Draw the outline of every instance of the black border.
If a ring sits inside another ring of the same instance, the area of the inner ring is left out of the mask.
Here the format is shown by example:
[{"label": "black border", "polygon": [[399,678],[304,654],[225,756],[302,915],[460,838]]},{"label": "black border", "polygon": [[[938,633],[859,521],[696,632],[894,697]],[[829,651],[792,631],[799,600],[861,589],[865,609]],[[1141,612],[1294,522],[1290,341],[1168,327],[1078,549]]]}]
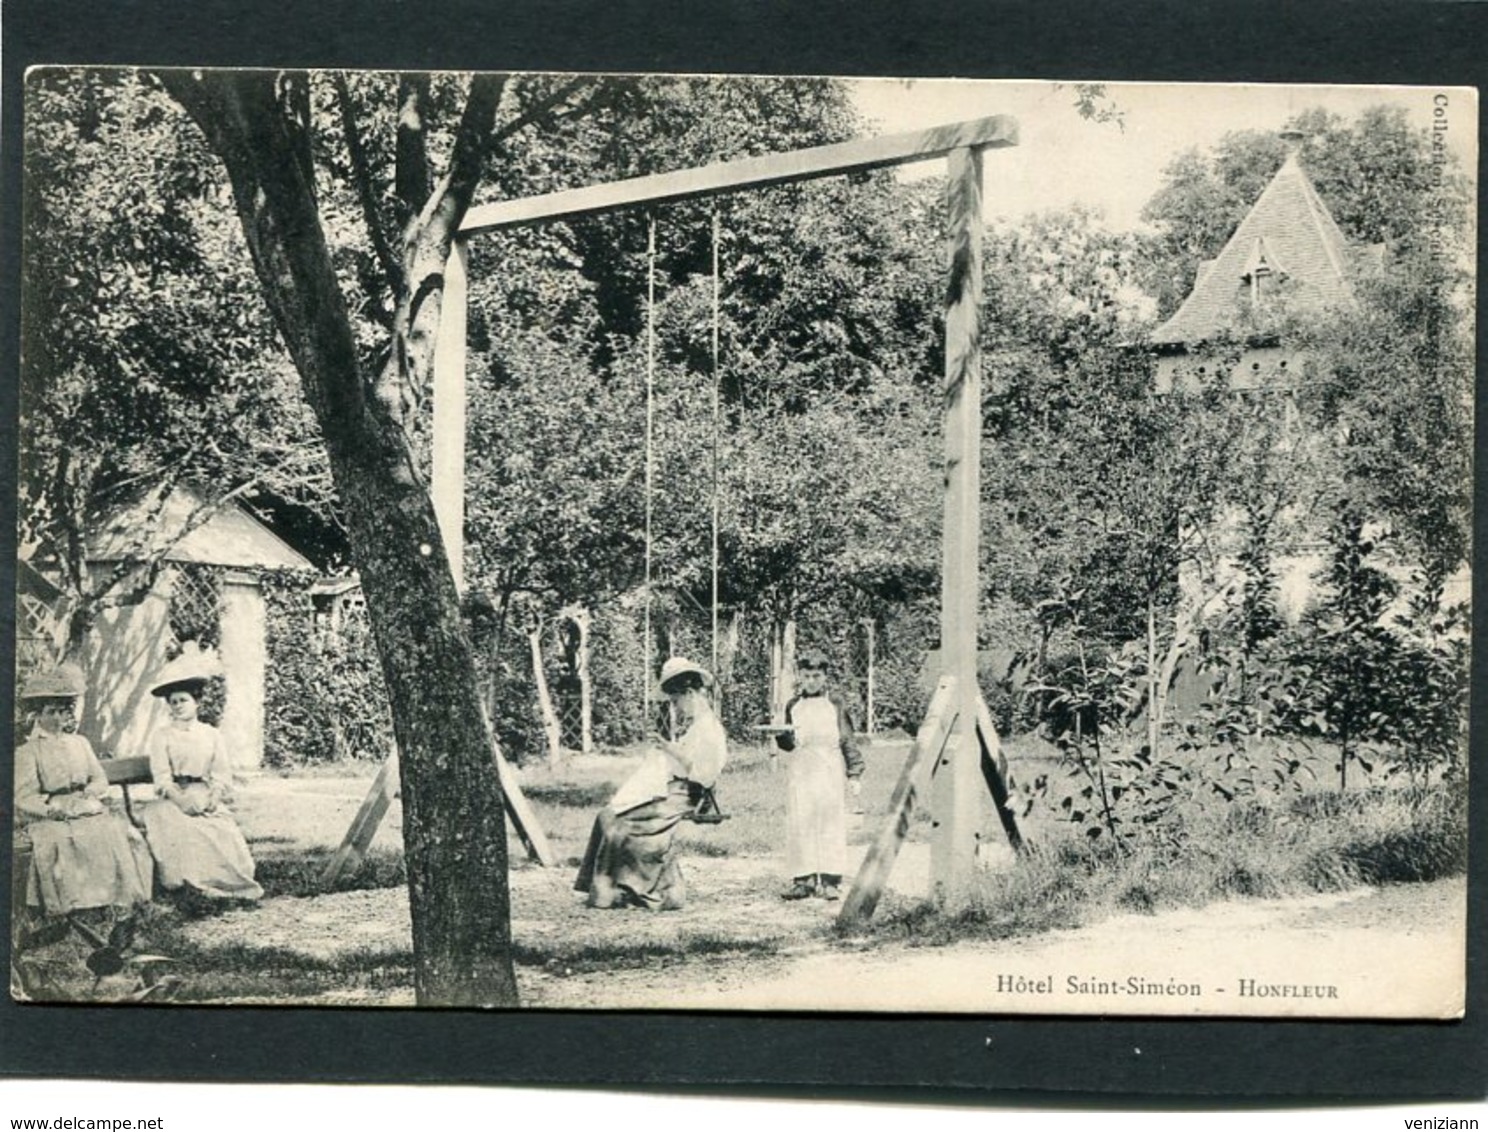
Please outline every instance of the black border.
[{"label": "black border", "polygon": [[[1473,778],[1468,1013],[1459,1024],[888,1016],[446,1012],[270,1008],[20,1007],[0,993],[0,1075],[155,1080],[584,1084],[775,1096],[897,1097],[948,1103],[1130,1104],[1180,1096],[1205,1103],[1483,1098],[1488,1092],[1484,891],[1488,772]],[[323,0],[314,4],[240,0],[8,0],[3,9],[3,87],[0,91],[0,422],[0,467],[14,476],[18,322],[21,80],[26,66],[51,63],[790,73],[1084,80],[1369,83],[1481,86],[1488,64],[1488,9],[1473,3],[1312,0],[1311,4],[1060,0],[973,3],[966,0],[714,0],[647,3],[642,0]],[[14,646],[14,491],[0,489],[0,604],[5,672]],[[1484,624],[1483,562],[1477,561],[1475,637]],[[11,681],[0,677],[0,727],[11,719]],[[1474,657],[1473,702],[1485,691],[1485,663]],[[1483,727],[1473,727],[1472,763],[1481,767]],[[0,907],[9,908],[9,868],[0,871]],[[8,780],[12,737],[4,735],[0,763]],[[1488,531],[1478,507],[1478,547]],[[1478,421],[1488,407],[1479,381]]]}]

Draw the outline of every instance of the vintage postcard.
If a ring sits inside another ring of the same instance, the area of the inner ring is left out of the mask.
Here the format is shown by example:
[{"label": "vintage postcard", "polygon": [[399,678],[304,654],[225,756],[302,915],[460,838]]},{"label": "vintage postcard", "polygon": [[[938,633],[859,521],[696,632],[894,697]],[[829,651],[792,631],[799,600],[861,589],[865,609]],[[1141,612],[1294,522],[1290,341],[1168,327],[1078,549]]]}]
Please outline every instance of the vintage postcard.
[{"label": "vintage postcard", "polygon": [[10,994],[18,1002],[1201,1017],[1450,1020],[1464,1013],[1478,104],[1473,88],[1024,82],[784,77],[56,68],[26,74]]}]

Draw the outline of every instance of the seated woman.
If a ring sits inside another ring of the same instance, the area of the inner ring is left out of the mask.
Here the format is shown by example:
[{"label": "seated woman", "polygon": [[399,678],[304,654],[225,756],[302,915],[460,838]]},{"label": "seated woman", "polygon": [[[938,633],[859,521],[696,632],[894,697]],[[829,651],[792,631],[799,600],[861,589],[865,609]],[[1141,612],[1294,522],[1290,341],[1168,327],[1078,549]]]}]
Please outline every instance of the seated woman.
[{"label": "seated woman", "polygon": [[76,702],[85,689],[81,671],[66,665],[53,672],[29,679],[20,692],[21,706],[33,723],[28,740],[15,751],[15,792],[18,862],[30,852],[22,873],[18,895],[29,909],[56,917],[91,909],[110,909],[124,916],[151,897],[152,869],[149,851],[137,830],[124,817],[104,804],[111,789],[103,768],[85,737],[71,732]]},{"label": "seated woman", "polygon": [[255,880],[255,865],[241,831],[225,803],[232,772],[218,729],[197,719],[203,688],[219,671],[209,655],[190,648],[159,672],[151,691],[169,705],[170,721],[153,732],[148,745],[151,769],[157,800],[141,808],[141,816],[161,886],[190,900],[198,896],[220,900],[257,901],[264,893]]},{"label": "seated woman", "polygon": [[633,907],[665,911],[683,908],[686,896],[685,881],[677,861],[674,837],[677,825],[694,811],[703,789],[712,787],[727,760],[726,737],[705,690],[712,676],[693,662],[674,656],[663,665],[660,682],[662,692],[672,700],[686,729],[675,743],[657,739],[641,765],[597,817],[574,889],[587,894],[587,905],[599,909]]}]

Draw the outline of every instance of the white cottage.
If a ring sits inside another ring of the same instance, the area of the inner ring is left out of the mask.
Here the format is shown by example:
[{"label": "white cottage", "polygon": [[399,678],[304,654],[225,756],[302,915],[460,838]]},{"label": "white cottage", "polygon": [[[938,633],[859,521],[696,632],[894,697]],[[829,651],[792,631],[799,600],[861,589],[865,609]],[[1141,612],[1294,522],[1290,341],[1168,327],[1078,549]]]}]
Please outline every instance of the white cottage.
[{"label": "white cottage", "polygon": [[[220,728],[236,768],[253,769],[263,760],[267,640],[263,575],[276,570],[312,571],[311,563],[235,502],[220,507],[165,552],[165,566],[142,603],[106,610],[89,636],[82,659],[88,686],[79,727],[102,751],[119,756],[143,754],[148,733],[166,718],[165,707],[148,693],[148,679],[185,638],[217,644],[225,672],[227,692]],[[141,535],[180,530],[204,506],[204,497],[191,489],[179,488],[169,497],[157,518],[144,503],[115,513],[88,541],[88,570],[93,576],[146,557]]]}]

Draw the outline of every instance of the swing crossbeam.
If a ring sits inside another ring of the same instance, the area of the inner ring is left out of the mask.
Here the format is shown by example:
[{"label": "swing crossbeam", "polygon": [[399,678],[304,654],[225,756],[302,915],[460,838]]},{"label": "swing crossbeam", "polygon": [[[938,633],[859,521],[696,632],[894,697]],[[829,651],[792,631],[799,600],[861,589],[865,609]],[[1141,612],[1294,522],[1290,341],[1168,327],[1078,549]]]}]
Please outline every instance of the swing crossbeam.
[{"label": "swing crossbeam", "polygon": [[944,157],[957,150],[1007,147],[1018,144],[1017,119],[998,115],[923,130],[862,139],[604,183],[542,195],[475,206],[468,211],[459,231],[460,239],[500,229],[598,214],[642,204],[670,203],[846,173],[891,167]]}]

